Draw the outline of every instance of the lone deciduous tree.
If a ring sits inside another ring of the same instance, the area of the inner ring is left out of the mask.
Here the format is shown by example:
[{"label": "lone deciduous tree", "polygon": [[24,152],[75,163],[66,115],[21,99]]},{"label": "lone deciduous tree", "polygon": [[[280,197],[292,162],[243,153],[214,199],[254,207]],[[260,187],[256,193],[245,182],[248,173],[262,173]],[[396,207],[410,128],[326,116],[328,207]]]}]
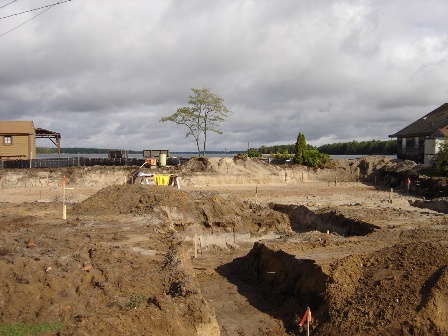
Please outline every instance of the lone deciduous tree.
[{"label": "lone deciduous tree", "polygon": [[198,155],[201,156],[200,144],[202,139],[203,150],[202,148],[202,155],[205,156],[208,131],[214,132],[219,134],[223,134],[218,128],[221,122],[225,120],[230,111],[227,108],[223,103],[224,99],[210,92],[208,88],[196,89],[192,88],[193,94],[188,97],[190,106],[178,108],[176,112],[169,116],[160,118],[160,122],[171,121],[181,125],[187,126],[188,130],[185,137],[193,136],[198,151]]}]

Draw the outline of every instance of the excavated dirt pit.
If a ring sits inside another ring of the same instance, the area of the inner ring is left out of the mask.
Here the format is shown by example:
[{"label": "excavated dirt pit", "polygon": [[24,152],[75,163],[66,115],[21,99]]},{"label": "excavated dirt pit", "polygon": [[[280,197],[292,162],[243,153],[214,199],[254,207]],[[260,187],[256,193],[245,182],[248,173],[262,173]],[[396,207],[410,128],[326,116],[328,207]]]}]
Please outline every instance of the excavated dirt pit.
[{"label": "excavated dirt pit", "polygon": [[[67,193],[67,220],[61,220],[61,170],[58,176],[46,175],[44,182],[34,183],[30,171],[23,176],[9,171],[1,180],[0,224],[3,231],[0,239],[0,326],[21,323],[62,323],[63,329],[48,335],[235,335],[305,335],[306,331],[297,325],[307,306],[312,309],[311,335],[427,335],[448,334],[448,249],[448,219],[441,212],[409,206],[416,199],[394,193],[392,202],[388,191],[379,187],[353,182],[327,183],[334,180],[335,171],[315,172],[258,165],[250,160],[227,161],[192,167],[183,177],[183,190],[154,186],[122,185],[128,172],[98,168],[99,172],[72,169],[68,184],[76,189]],[[357,162],[352,162],[338,174],[337,181],[356,175]],[[197,258],[193,258],[193,239],[197,236]],[[228,185],[229,177],[231,181],[239,181],[240,185]],[[315,182],[302,183],[313,177]]]},{"label": "excavated dirt pit", "polygon": [[51,323],[62,323],[65,327],[57,335],[107,334],[112,335],[219,335],[219,327],[213,309],[203,296],[193,270],[191,260],[194,234],[199,238],[198,255],[241,249],[240,245],[251,244],[262,237],[274,238],[291,232],[288,217],[267,207],[243,201],[234,196],[208,191],[184,191],[166,187],[131,185],[117,185],[104,188],[80,203],[68,203],[67,220],[59,220],[61,212],[57,202],[38,202],[19,204],[0,203],[2,232],[0,254],[0,276],[3,286],[0,291],[1,323],[11,324],[31,321]]},{"label": "excavated dirt pit", "polygon": [[[314,321],[311,326],[314,335],[370,335],[387,334],[414,335],[447,334],[448,284],[448,255],[446,251],[447,245],[438,243],[412,242],[394,245],[380,250],[376,252],[350,256],[330,263],[319,263],[286,253],[273,244],[267,243],[256,243],[250,252],[244,257],[235,259],[231,263],[218,267],[218,272],[237,286],[242,295],[246,296],[251,305],[278,319],[282,320],[287,332],[303,335],[304,330],[298,326],[298,322],[308,306],[313,313]],[[269,299],[263,301],[257,300],[259,296]]]}]

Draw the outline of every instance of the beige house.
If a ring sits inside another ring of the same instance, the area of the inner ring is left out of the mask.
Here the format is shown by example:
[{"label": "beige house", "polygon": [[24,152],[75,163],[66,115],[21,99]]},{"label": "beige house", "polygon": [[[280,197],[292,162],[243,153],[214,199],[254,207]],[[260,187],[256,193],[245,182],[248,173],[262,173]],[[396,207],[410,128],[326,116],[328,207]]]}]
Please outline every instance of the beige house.
[{"label": "beige house", "polygon": [[448,103],[444,103],[444,104],[392,135],[388,136],[392,138],[397,138],[397,159],[403,159],[412,160],[419,163],[431,164],[441,145],[445,140],[448,135]]},{"label": "beige house", "polygon": [[24,160],[35,159],[36,155],[36,131],[34,127],[33,121],[0,121],[0,160],[26,159]]}]

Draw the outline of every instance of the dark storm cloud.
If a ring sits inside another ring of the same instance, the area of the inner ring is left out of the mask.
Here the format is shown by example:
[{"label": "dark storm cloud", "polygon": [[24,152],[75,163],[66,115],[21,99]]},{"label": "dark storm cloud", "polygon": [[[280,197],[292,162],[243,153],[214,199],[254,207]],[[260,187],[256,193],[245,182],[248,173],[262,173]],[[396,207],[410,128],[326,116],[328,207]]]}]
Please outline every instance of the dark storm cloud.
[{"label": "dark storm cloud", "polygon": [[[32,119],[36,126],[61,132],[64,147],[92,147],[138,149],[153,147],[168,147],[172,150],[194,150],[194,146],[185,136],[186,128],[158,121],[186,104],[192,88],[206,87],[225,99],[225,103],[232,112],[222,126],[223,135],[211,135],[208,144],[209,149],[245,149],[248,142],[254,146],[294,142],[299,131],[304,132],[308,142],[316,145],[341,141],[383,139],[445,102],[448,88],[444,75],[447,71],[448,29],[444,14],[448,9],[446,2],[439,0],[402,2],[398,1],[212,1],[117,1],[74,0],[57,6],[1,38],[0,71],[0,119]],[[5,7],[1,16],[54,3],[50,1],[23,0]],[[0,21],[0,34],[31,18],[34,14],[29,13]]]}]

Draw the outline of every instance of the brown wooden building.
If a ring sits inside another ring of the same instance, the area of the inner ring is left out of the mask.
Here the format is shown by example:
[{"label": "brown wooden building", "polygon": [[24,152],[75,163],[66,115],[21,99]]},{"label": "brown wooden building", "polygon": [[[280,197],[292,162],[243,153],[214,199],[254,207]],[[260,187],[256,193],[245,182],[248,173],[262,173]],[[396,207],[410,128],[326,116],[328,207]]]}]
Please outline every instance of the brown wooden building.
[{"label": "brown wooden building", "polygon": [[0,138],[1,142],[0,147],[0,160],[23,159],[34,159],[36,155],[36,132],[34,126],[33,121],[0,121]]},{"label": "brown wooden building", "polygon": [[445,103],[416,121],[407,126],[401,130],[388,136],[392,138],[397,138],[398,145],[397,154],[397,159],[405,159],[412,160],[418,163],[423,163],[430,164],[438,150],[439,145],[443,142],[448,134],[448,103]]}]

